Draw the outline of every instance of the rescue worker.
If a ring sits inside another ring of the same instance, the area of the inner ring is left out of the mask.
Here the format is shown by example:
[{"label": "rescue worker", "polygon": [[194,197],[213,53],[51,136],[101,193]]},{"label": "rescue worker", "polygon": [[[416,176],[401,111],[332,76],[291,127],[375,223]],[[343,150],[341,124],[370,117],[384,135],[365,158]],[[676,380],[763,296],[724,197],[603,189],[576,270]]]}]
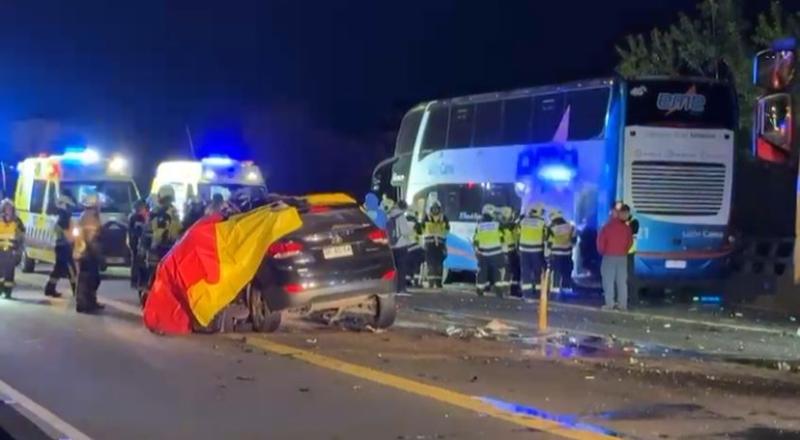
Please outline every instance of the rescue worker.
[{"label": "rescue worker", "polygon": [[73,200],[64,193],[56,200],[56,222],[54,228],[54,234],[56,238],[54,250],[55,256],[55,262],[52,269],[45,287],[44,294],[50,297],[60,297],[63,295],[57,291],[57,283],[62,278],[68,278],[71,288],[72,294],[76,295],[77,270],[73,256],[72,217],[72,213],[74,206]]},{"label": "rescue worker", "polygon": [[498,297],[503,297],[505,290],[503,282],[503,270],[505,266],[504,239],[501,225],[495,218],[495,208],[487,203],[482,210],[482,216],[476,227],[473,242],[478,262],[478,272],[476,278],[476,293],[481,296],[492,287]]},{"label": "rescue worker", "polygon": [[131,255],[131,287],[136,288],[142,283],[142,277],[146,277],[146,266],[144,258],[144,254],[140,252],[140,242],[147,224],[149,216],[149,207],[145,199],[141,199],[134,203],[133,211],[129,217],[128,222],[128,244]]},{"label": "rescue worker", "polygon": [[450,227],[447,217],[443,214],[441,205],[438,201],[434,201],[431,205],[428,213],[423,220],[422,226],[422,230],[426,263],[427,267],[427,283],[430,288],[443,288],[443,264],[447,254],[447,234],[449,233]]},{"label": "rescue worker", "polygon": [[200,198],[192,195],[188,200],[184,208],[184,216],[182,224],[182,228],[184,232],[205,215],[206,208]]},{"label": "rescue worker", "polygon": [[364,201],[363,208],[364,212],[369,216],[375,225],[382,229],[385,228],[387,219],[385,213],[380,206],[380,202],[377,195],[371,192],[366,194]]},{"label": "rescue worker", "polygon": [[78,264],[78,273],[76,291],[76,312],[81,313],[96,313],[104,308],[97,300],[97,293],[100,283],[100,269],[103,258],[101,244],[102,225],[100,217],[99,199],[95,196],[89,196],[83,201],[84,210],[79,219],[77,226],[74,231],[76,233],[74,251],[74,256]]},{"label": "rescue worker", "polygon": [[157,267],[162,258],[166,255],[180,236],[182,226],[177,211],[173,205],[174,195],[174,189],[167,184],[159,188],[157,195],[157,205],[151,212],[142,241],[144,246],[139,247],[144,247],[147,270],[146,284],[141,284],[139,289],[140,301],[144,304],[146,298],[144,294],[153,278]]},{"label": "rescue worker", "polygon": [[402,293],[406,291],[407,278],[407,274],[409,266],[408,255],[408,250],[412,246],[414,233],[413,229],[406,218],[405,213],[407,205],[403,200],[396,204],[392,203],[392,206],[388,213],[387,230],[396,268],[396,288],[397,292]]},{"label": "rescue worker", "polygon": [[536,205],[528,211],[527,215],[522,218],[519,223],[519,235],[518,244],[520,263],[522,297],[527,298],[534,298],[546,266],[544,248],[547,237],[547,227],[542,206]]},{"label": "rescue worker", "polygon": [[15,283],[15,268],[18,263],[22,246],[24,241],[24,226],[16,215],[15,209],[13,203],[8,199],[3,199],[0,203],[0,294],[10,300]]},{"label": "rescue worker", "polygon": [[572,284],[571,275],[573,266],[572,261],[572,257],[573,247],[577,239],[575,228],[571,223],[567,222],[560,210],[555,210],[551,212],[550,223],[548,229],[548,244],[550,255],[550,266],[552,270],[553,278],[553,291],[557,293],[567,293],[571,292]]},{"label": "rescue worker", "polygon": [[417,212],[411,209],[407,209],[405,215],[407,220],[412,229],[412,243],[408,250],[408,263],[407,284],[413,287],[420,287],[422,283],[421,277],[421,266],[425,259],[425,255],[421,239],[422,235],[421,226]]},{"label": "rescue worker", "polygon": [[507,206],[500,209],[500,214],[499,218],[501,229],[503,236],[506,265],[504,269],[504,275],[503,284],[509,291],[510,295],[520,298],[520,266],[519,255],[517,246],[519,231],[513,208]]},{"label": "rescue worker", "polygon": [[635,254],[637,250],[637,241],[639,229],[639,222],[633,215],[630,209],[629,205],[620,202],[618,208],[621,213],[626,213],[627,215],[625,222],[628,226],[632,235],[632,243],[628,251],[627,262],[627,275],[628,291],[634,300],[638,300],[638,289],[635,285]]},{"label": "rescue worker", "polygon": [[205,211],[205,215],[210,215],[218,213],[222,213],[222,212],[225,207],[225,201],[223,195],[218,193],[212,195],[211,201]]}]

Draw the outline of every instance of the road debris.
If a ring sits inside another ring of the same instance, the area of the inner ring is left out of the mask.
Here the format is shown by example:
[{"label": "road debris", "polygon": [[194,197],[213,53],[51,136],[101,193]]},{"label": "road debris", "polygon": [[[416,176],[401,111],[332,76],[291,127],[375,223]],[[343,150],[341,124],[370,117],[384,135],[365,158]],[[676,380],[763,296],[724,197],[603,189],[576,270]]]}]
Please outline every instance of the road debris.
[{"label": "road debris", "polygon": [[299,390],[297,391],[304,393],[310,392],[310,388],[306,387],[301,387],[297,389]]},{"label": "road debris", "polygon": [[473,376],[470,380],[471,383],[474,383],[478,381],[478,376]]},{"label": "road debris", "polygon": [[670,323],[666,323],[662,326],[667,329],[671,328],[671,324]]},{"label": "road debris", "polygon": [[255,381],[255,377],[254,376],[244,375],[237,375],[235,378],[240,381]]},{"label": "road debris", "polygon": [[586,377],[585,375],[585,380],[594,380],[595,378],[595,376],[591,375],[587,375]]},{"label": "road debris", "polygon": [[306,343],[311,344],[317,344],[318,340],[315,338],[308,338],[307,340],[306,338]]}]

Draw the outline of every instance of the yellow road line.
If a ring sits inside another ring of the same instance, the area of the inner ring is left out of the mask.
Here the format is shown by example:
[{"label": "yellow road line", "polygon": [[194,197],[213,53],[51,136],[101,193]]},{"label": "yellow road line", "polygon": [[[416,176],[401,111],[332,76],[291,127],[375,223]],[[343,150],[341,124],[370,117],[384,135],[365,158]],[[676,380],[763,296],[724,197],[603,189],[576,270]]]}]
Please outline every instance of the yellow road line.
[{"label": "yellow road line", "polygon": [[[525,427],[534,429],[564,438],[576,440],[602,440],[615,439],[616,437],[588,431],[562,425],[554,421],[539,417],[527,415],[520,415],[504,411],[490,404],[471,396],[447,389],[419,382],[384,372],[371,368],[353,364],[305,350],[273,342],[265,338],[252,336],[247,338],[247,344],[269,352],[292,357],[317,366],[363,379],[465,409],[485,414],[491,417]],[[238,339],[242,336],[229,335],[229,339]]]}]

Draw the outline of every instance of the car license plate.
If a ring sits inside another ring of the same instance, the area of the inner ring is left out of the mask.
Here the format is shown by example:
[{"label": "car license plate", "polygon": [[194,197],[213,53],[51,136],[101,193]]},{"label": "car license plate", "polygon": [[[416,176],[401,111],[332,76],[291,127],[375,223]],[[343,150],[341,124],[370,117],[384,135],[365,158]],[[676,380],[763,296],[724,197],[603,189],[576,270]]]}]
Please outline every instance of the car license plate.
[{"label": "car license plate", "polygon": [[353,255],[353,251],[351,245],[340,245],[336,246],[331,246],[323,248],[323,255],[325,259],[332,259],[346,257]]},{"label": "car license plate", "polygon": [[121,264],[125,262],[125,258],[121,257],[109,257],[105,259],[107,264]]},{"label": "car license plate", "polygon": [[666,269],[685,269],[687,266],[687,262],[684,260],[666,260],[665,265]]}]

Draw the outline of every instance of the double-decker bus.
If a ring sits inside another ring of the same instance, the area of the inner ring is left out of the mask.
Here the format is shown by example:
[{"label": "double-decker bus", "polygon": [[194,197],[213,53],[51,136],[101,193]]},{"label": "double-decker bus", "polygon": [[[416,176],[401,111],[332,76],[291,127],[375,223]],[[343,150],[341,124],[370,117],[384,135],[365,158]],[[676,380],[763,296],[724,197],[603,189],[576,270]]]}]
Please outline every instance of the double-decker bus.
[{"label": "double-decker bus", "polygon": [[470,242],[483,205],[510,206],[520,212],[537,203],[562,212],[579,230],[573,277],[583,282],[599,278],[599,259],[595,245],[596,232],[606,220],[615,201],[627,202],[640,224],[635,263],[636,281],[706,280],[720,275],[730,248],[727,236],[731,205],[735,130],[738,119],[735,92],[727,83],[691,78],[641,78],[629,80],[603,79],[430,101],[417,105],[405,115],[398,134],[394,158],[383,162],[374,175],[391,168],[390,182],[399,197],[422,210],[438,199],[452,224],[445,267],[450,271],[476,271],[476,259]]}]

